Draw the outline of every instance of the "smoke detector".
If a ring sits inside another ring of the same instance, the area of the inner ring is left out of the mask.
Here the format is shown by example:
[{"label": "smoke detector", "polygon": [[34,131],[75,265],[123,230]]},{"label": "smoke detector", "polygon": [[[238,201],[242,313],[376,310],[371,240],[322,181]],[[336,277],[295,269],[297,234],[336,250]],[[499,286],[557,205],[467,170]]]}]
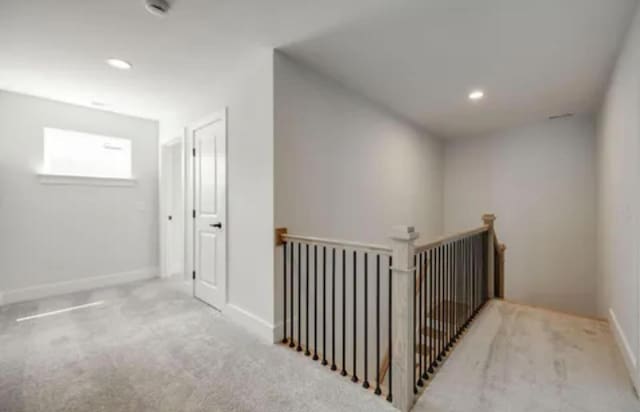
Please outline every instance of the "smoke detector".
[{"label": "smoke detector", "polygon": [[145,8],[152,14],[156,16],[160,16],[161,17],[167,14],[170,8],[170,3],[166,0],[145,0]]}]

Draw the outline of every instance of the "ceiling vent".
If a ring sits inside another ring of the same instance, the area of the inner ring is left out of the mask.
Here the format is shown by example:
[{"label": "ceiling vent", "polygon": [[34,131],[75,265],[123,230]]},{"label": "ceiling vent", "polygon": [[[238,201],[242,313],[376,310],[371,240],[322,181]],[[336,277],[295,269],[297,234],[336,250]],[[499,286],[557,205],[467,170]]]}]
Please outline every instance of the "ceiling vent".
[{"label": "ceiling vent", "polygon": [[170,8],[170,3],[166,0],[145,0],[145,6],[148,11],[152,14],[156,16],[163,16],[167,14]]},{"label": "ceiling vent", "polygon": [[570,118],[571,117],[575,115],[572,113],[565,113],[563,114],[549,116],[548,120],[554,120]]}]

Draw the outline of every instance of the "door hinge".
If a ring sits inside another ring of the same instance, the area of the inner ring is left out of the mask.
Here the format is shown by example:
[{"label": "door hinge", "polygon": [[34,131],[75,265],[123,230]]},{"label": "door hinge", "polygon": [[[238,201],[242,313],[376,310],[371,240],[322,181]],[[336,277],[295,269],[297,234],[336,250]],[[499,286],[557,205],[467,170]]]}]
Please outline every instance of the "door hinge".
[{"label": "door hinge", "polygon": [[192,148],[192,154],[194,158],[196,155],[196,149],[194,148]]},{"label": "door hinge", "polygon": [[196,279],[196,274],[195,269],[192,273],[192,279],[196,280],[194,279]]},{"label": "door hinge", "polygon": [[192,218],[194,218],[195,220],[196,216],[196,212],[194,208],[192,211]]}]

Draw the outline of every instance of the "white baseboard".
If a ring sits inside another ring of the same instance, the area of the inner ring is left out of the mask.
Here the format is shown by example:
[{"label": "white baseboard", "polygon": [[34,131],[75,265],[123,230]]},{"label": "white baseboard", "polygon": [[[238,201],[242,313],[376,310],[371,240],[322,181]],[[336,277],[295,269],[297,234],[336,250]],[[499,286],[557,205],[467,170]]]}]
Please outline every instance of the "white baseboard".
[{"label": "white baseboard", "polygon": [[637,360],[635,355],[622,328],[621,327],[612,308],[609,308],[608,315],[609,313],[609,324],[618,346],[622,354],[627,369],[637,393],[640,393],[640,381],[637,368]]},{"label": "white baseboard", "polygon": [[159,272],[157,267],[150,267],[124,272],[84,278],[68,281],[43,284],[20,289],[8,290],[0,293],[0,305],[15,303],[64,294],[110,286],[157,277]]},{"label": "white baseboard", "polygon": [[248,311],[233,304],[227,304],[222,312],[236,323],[242,326],[257,336],[266,343],[275,343],[277,339],[276,333],[278,328],[274,325],[255,315]]}]

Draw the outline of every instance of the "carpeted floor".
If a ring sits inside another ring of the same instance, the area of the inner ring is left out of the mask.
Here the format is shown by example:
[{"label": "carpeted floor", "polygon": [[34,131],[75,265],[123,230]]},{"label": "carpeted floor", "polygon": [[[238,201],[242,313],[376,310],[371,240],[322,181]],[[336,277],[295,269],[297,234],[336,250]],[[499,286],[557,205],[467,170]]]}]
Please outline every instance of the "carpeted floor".
[{"label": "carpeted floor", "polygon": [[[0,411],[68,411],[96,412],[101,411],[222,411],[226,412],[273,411],[393,411],[389,404],[312,362],[282,347],[262,343],[209,307],[193,298],[176,283],[156,280],[14,305],[0,308]],[[18,317],[104,300],[102,305],[38,319],[16,322]]]},{"label": "carpeted floor", "polygon": [[[217,312],[193,298],[180,282],[155,280],[2,307],[0,311],[0,411],[136,411],[222,411],[226,412],[347,411],[393,411],[388,403],[304,357],[281,346],[264,344]],[[484,310],[418,401],[414,410],[421,412],[591,411],[596,412],[619,412],[640,410],[640,404],[633,394],[619,354],[605,323],[502,302],[492,302]],[[19,322],[19,317],[100,301],[105,303],[71,312]]]}]

